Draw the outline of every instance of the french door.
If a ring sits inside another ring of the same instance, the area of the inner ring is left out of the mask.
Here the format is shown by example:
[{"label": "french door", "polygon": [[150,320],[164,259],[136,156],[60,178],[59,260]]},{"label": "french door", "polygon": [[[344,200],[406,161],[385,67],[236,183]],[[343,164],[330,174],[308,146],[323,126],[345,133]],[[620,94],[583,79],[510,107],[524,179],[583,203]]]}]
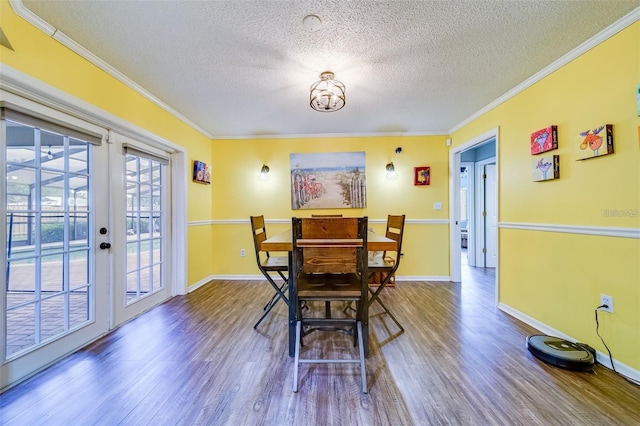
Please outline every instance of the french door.
[{"label": "french door", "polygon": [[116,134],[110,140],[110,168],[113,169],[111,187],[116,189],[110,195],[113,221],[112,243],[118,250],[119,256],[114,257],[113,304],[113,325],[118,325],[138,315],[170,297],[171,291],[167,277],[171,276],[171,267],[168,254],[171,246],[170,169],[169,157],[167,153]]},{"label": "french door", "polygon": [[30,375],[103,335],[111,329],[170,297],[171,289],[166,283],[171,273],[169,250],[171,242],[170,165],[168,154],[38,105],[38,114],[21,112],[23,108],[2,107],[0,165],[5,177],[2,193],[5,225],[2,229],[2,254],[6,265],[2,277],[0,332],[0,390]]},{"label": "french door", "polygon": [[108,226],[107,199],[97,195],[104,192],[108,174],[107,163],[101,160],[107,156],[107,147],[102,141],[100,130],[83,132],[61,125],[59,120],[47,121],[3,107],[1,156],[5,177],[3,188],[3,208],[5,217],[3,253],[5,267],[2,283],[2,363],[0,367],[0,389],[29,375],[108,331],[108,288],[110,272],[108,252],[99,248],[102,237],[97,230]]}]

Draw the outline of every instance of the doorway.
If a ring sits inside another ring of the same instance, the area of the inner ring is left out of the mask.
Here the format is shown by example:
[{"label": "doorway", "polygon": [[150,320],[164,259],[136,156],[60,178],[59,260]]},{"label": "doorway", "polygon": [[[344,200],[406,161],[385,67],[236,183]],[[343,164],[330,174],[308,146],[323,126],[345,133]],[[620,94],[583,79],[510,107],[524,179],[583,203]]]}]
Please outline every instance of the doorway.
[{"label": "doorway", "polygon": [[[452,282],[461,282],[462,278],[461,266],[464,240],[462,235],[466,234],[467,255],[470,266],[497,267],[498,259],[497,223],[498,217],[497,201],[498,139],[498,127],[454,148],[450,152],[450,196],[450,276]],[[498,283],[496,274],[496,304],[498,296]],[[469,184],[469,173],[473,176],[474,184]],[[466,200],[461,198],[466,193]],[[465,185],[462,180],[466,179]]]},{"label": "doorway", "polygon": [[105,334],[111,329],[169,298],[173,293],[172,243],[173,209],[170,153],[141,142],[128,139],[106,129],[21,98],[12,98],[12,103],[0,102],[0,169],[6,176],[0,188],[5,225],[0,231],[5,269],[2,278],[0,329],[0,390],[18,382]]}]

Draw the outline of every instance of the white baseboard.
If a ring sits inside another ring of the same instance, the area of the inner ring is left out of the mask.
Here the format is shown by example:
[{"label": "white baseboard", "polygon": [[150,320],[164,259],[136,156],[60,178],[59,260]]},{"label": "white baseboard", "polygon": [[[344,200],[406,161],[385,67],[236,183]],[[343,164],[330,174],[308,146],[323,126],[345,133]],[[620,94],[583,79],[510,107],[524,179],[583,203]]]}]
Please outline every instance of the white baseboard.
[{"label": "white baseboard", "polygon": [[450,282],[450,276],[396,276],[396,282],[409,281],[420,281],[441,282]]},{"label": "white baseboard", "polygon": [[211,275],[195,283],[188,286],[187,290],[188,294],[203,286],[208,283],[214,279]]},{"label": "white baseboard", "polygon": [[[220,280],[239,281],[243,280],[248,281],[261,281],[265,279],[262,275],[258,274],[254,275],[211,275],[193,284],[188,287],[188,292],[191,292],[213,280]],[[420,281],[443,282],[450,282],[450,276],[397,276],[395,281]]]},{"label": "white baseboard", "polygon": [[[265,280],[264,276],[260,274],[254,275],[213,275],[211,279],[219,280],[223,280],[238,281],[242,280],[251,281],[256,281],[254,280],[260,281]],[[280,278],[276,275],[273,275],[274,278]]]},{"label": "white baseboard", "polygon": [[215,280],[241,281],[260,281],[265,280],[264,276],[260,274],[254,275],[210,275],[189,286],[188,287],[188,294],[207,284]]},{"label": "white baseboard", "polygon": [[[580,341],[553,328],[523,313],[504,304],[500,303],[498,309],[531,326],[538,330],[544,334],[557,337],[576,343]],[[614,358],[615,367],[617,372],[636,381],[640,381],[640,371],[637,370],[619,361]],[[612,369],[611,361],[608,355],[597,350],[596,358],[597,362],[610,369]]]}]

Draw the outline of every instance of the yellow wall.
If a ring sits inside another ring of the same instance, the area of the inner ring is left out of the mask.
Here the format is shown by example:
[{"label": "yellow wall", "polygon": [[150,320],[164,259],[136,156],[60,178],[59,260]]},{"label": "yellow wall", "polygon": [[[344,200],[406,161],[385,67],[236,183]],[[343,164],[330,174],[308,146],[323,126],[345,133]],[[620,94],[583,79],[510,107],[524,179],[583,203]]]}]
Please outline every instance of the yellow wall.
[{"label": "yellow wall", "polygon": [[[2,63],[20,71],[87,102],[176,144],[186,148],[189,163],[196,159],[207,162],[211,161],[212,157],[210,139],[190,127],[85,60],[15,14],[7,1],[3,0],[0,4],[0,26],[13,47],[14,51],[0,46],[0,59]],[[195,239],[190,231],[188,247],[189,252],[188,283],[192,283],[209,276],[212,272],[209,262],[204,262],[199,248],[202,241],[211,241],[211,229],[200,229]],[[188,217],[189,221],[210,219],[212,214],[211,189],[203,185],[189,184],[188,189],[188,198],[189,202]]]},{"label": "yellow wall", "polygon": [[[499,125],[499,222],[563,225],[580,225],[590,227],[640,228],[640,148],[637,129],[640,124],[636,107],[636,86],[640,81],[640,23],[636,23],[453,134],[454,147]],[[513,308],[563,333],[606,352],[595,332],[594,310],[602,293],[614,296],[614,314],[600,313],[601,331],[615,358],[635,369],[640,369],[640,241],[636,238],[607,237],[501,228],[499,232],[499,264],[500,302]],[[556,181],[531,182],[530,133],[553,124],[558,126],[559,149],[551,154],[560,154],[560,179]],[[605,123],[613,124],[615,153],[601,158],[577,161],[579,133]],[[606,216],[605,210],[627,211],[623,217]]]},{"label": "yellow wall", "polygon": [[[263,214],[267,220],[289,221],[294,216],[309,216],[322,210],[291,210],[289,153],[338,152],[366,151],[367,207],[363,209],[338,209],[330,212],[348,215],[366,215],[372,220],[385,221],[388,214],[406,214],[408,222],[405,226],[404,254],[398,275],[409,276],[449,276],[448,243],[448,224],[430,223],[431,219],[448,219],[448,150],[445,136],[399,137],[293,138],[289,139],[237,140],[214,141],[213,193],[214,213],[214,241],[225,241],[225,244],[213,244],[212,259],[216,275],[254,275],[258,273],[252,250],[253,244],[249,226],[246,222],[250,216]],[[414,166],[431,166],[431,185],[419,187],[413,185]],[[392,160],[399,175],[396,180],[387,180],[385,165]],[[290,228],[285,224],[267,224],[268,234],[272,235]],[[269,181],[259,180],[259,172],[263,163],[270,167]],[[376,232],[384,233],[384,223],[372,224]],[[243,258],[239,255],[241,247],[247,249],[249,255]],[[442,202],[442,210],[434,210],[433,206],[436,201]],[[403,147],[402,153],[395,154],[396,147]],[[232,223],[240,219],[245,223]]]},{"label": "yellow wall", "polygon": [[[428,223],[431,219],[448,218],[448,151],[445,144],[446,135],[423,137],[372,137],[211,141],[16,16],[5,0],[0,1],[0,25],[16,51],[0,48],[2,62],[188,149],[188,161],[201,160],[212,164],[212,186],[188,184],[188,219],[189,285],[212,275],[257,275],[248,223],[232,223],[258,213],[270,219],[288,220],[294,215],[308,215],[314,211],[291,211],[289,193],[289,153],[300,152],[366,151],[368,208],[341,212],[366,215],[373,219],[385,219],[387,214],[407,213],[404,259],[398,274],[405,276],[446,276],[449,272],[448,225]],[[639,216],[608,217],[602,214],[604,209],[637,209],[640,204],[640,178],[635,89],[640,79],[640,26],[638,22],[453,134],[454,147],[499,125],[499,221],[640,229]],[[594,332],[593,311],[602,292],[614,296],[615,314],[601,314],[602,332],[617,359],[636,369],[640,369],[640,240],[631,239],[508,229],[500,229],[499,301],[551,327],[604,351]],[[555,153],[561,156],[561,180],[532,183],[529,133],[552,124],[558,124],[560,147]],[[575,161],[577,133],[604,123],[613,123],[616,153],[607,157],[580,162]],[[432,183],[429,187],[413,187],[413,166],[431,165]],[[386,181],[384,165],[392,159],[401,177],[394,181]],[[264,183],[257,178],[262,163],[271,166],[270,180]],[[287,229],[286,223],[268,225],[271,234]],[[433,210],[434,201],[442,202],[442,210]],[[393,154],[396,146],[404,147],[402,155]],[[248,249],[246,258],[239,257],[240,248]],[[382,232],[383,224],[375,224],[376,232]],[[213,225],[196,223],[213,219]]]}]

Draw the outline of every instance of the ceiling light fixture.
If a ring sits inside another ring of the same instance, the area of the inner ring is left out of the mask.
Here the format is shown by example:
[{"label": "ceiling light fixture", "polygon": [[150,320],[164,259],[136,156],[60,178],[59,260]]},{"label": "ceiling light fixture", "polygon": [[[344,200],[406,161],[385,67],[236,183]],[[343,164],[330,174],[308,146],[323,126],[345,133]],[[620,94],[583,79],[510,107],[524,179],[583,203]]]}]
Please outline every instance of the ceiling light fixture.
[{"label": "ceiling light fixture", "polygon": [[325,71],[320,74],[320,80],[316,82],[311,86],[310,99],[310,105],[314,110],[322,112],[330,112],[337,111],[343,108],[345,104],[345,85],[341,82],[334,79],[334,73],[330,71]]}]

